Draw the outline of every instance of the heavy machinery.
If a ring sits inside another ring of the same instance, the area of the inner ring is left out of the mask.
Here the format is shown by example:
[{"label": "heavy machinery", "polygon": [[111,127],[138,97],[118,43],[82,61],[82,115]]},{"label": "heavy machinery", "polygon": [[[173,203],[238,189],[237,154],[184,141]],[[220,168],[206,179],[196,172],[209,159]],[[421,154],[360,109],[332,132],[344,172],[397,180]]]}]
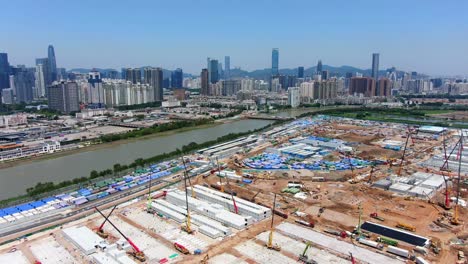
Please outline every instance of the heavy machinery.
[{"label": "heavy machinery", "polygon": [[209,256],[207,253],[201,261],[200,264],[208,264]]},{"label": "heavy machinery", "polygon": [[191,182],[190,177],[188,177],[188,174],[186,170],[187,170],[185,160],[185,159],[183,156],[181,157],[183,162],[185,174],[186,174],[188,179],[189,185],[191,189],[191,196],[194,198],[196,198],[196,196],[193,186]]},{"label": "heavy machinery", "polygon": [[458,210],[459,204],[460,190],[461,182],[460,184],[461,174],[461,167],[463,148],[463,130],[460,130],[459,150],[460,156],[458,157],[459,165],[458,163],[458,168],[457,191],[457,195],[454,207],[454,211],[453,216],[451,220],[451,224],[456,225],[460,225],[461,223],[459,219],[459,208]]},{"label": "heavy machinery", "polygon": [[118,205],[114,206],[110,212],[99,227],[97,228],[96,232],[100,237],[105,239],[108,238],[109,234],[105,233],[103,229],[104,226],[107,221],[107,220],[111,215],[116,208],[117,206]]},{"label": "heavy machinery", "polygon": [[183,254],[187,255],[188,254],[190,253],[188,249],[184,246],[176,242],[175,241],[174,246],[177,250]]},{"label": "heavy machinery", "polygon": [[316,261],[311,259],[309,260],[307,255],[306,254],[309,249],[312,243],[308,242],[307,241],[306,246],[302,254],[299,255],[299,261],[306,264],[317,264],[317,262]]},{"label": "heavy machinery", "polygon": [[96,206],[95,208],[114,228],[130,245],[133,249],[133,251],[127,253],[129,254],[139,261],[141,262],[145,262],[146,261],[146,257],[143,251],[142,251],[126,236],[104,215]]},{"label": "heavy machinery", "polygon": [[185,160],[183,158],[184,172],[184,184],[186,200],[186,208],[187,212],[186,217],[186,223],[182,225],[181,224],[181,229],[186,232],[186,233],[191,234],[194,232],[191,228],[191,221],[189,207],[188,200],[187,181],[188,175],[187,173]]},{"label": "heavy machinery", "polygon": [[411,136],[412,131],[410,129],[408,125],[408,130],[406,140],[404,147],[403,152],[399,166],[397,173],[398,176],[401,176],[401,173],[405,157],[406,152],[407,150],[408,142]]},{"label": "heavy machinery", "polygon": [[413,226],[402,222],[398,222],[396,226],[396,227],[406,230],[413,232],[417,231],[415,230],[417,229]]},{"label": "heavy machinery", "polygon": [[371,217],[378,220],[383,222],[384,221],[386,220],[384,218],[379,216],[377,212],[374,212],[370,214],[370,218]]},{"label": "heavy machinery", "polygon": [[325,211],[325,207],[320,207],[318,211],[317,217],[320,217],[323,212]]},{"label": "heavy machinery", "polygon": [[362,205],[360,202],[358,205],[358,210],[359,214],[358,223],[356,230],[357,237],[361,237],[362,233],[361,230],[362,214]]},{"label": "heavy machinery", "polygon": [[354,257],[350,251],[349,253],[350,255],[350,259],[352,264],[356,264],[356,261]]},{"label": "heavy machinery", "polygon": [[[228,176],[226,174],[226,183],[229,189],[229,192],[231,196],[231,198],[233,202],[234,213],[238,214],[238,208],[235,200],[234,197],[232,189],[230,185]],[[219,165],[218,158],[216,159],[218,167],[219,169]],[[219,173],[221,173],[222,172],[220,170]],[[221,174],[220,175],[220,180],[221,178]]]},{"label": "heavy machinery", "polygon": [[[267,243],[266,242],[266,247],[273,250],[280,251],[281,249],[282,248],[278,245],[277,244],[273,244],[273,231],[274,215],[276,214],[272,213],[272,219],[271,222],[270,231]],[[276,204],[276,192],[274,195],[274,199],[273,203],[272,212],[275,208]]]},{"label": "heavy machinery", "polygon": [[261,189],[259,189],[255,195],[250,199],[251,202],[255,202],[255,199],[261,191]]},{"label": "heavy machinery", "polygon": [[223,192],[224,192],[224,187],[222,181],[221,174],[221,170],[218,159],[216,156],[216,161],[218,170],[217,170],[219,177],[218,177],[220,181],[220,191]]}]

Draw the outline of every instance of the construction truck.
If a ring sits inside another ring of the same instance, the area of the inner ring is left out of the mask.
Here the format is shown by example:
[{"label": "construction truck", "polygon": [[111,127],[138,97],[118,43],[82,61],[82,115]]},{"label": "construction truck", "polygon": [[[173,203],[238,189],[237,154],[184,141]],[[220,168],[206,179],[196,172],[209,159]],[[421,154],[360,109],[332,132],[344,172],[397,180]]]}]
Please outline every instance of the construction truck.
[{"label": "construction truck", "polygon": [[379,216],[377,213],[378,212],[373,212],[375,213],[371,213],[370,216],[371,217],[378,220],[383,222],[384,221],[386,220],[384,218]]},{"label": "construction truck", "polygon": [[417,229],[413,226],[405,223],[399,222],[398,222],[396,226],[398,228],[400,228],[408,231],[415,232],[416,230]]},{"label": "construction truck", "polygon": [[309,249],[311,245],[311,243],[309,242],[307,242],[306,246],[302,254],[299,255],[299,261],[306,264],[318,264],[315,260],[309,259],[308,260],[308,256],[306,254]]},{"label": "construction truck", "polygon": [[188,254],[190,253],[188,249],[184,246],[176,242],[175,241],[174,246],[177,250],[183,254],[187,255]]},{"label": "construction truck", "polygon": [[109,235],[108,233],[104,232],[103,228],[108,219],[116,208],[118,206],[114,206],[110,213],[107,216],[107,218],[105,218],[101,225],[97,228],[96,233],[98,235],[102,238],[107,239]]},{"label": "construction truck", "polygon": [[146,257],[143,251],[142,251],[126,236],[105,216],[102,212],[95,207],[96,210],[105,218],[106,218],[107,222],[113,226],[116,231],[129,243],[133,250],[133,251],[127,253],[132,256],[137,260],[141,262],[145,262],[146,261]]}]

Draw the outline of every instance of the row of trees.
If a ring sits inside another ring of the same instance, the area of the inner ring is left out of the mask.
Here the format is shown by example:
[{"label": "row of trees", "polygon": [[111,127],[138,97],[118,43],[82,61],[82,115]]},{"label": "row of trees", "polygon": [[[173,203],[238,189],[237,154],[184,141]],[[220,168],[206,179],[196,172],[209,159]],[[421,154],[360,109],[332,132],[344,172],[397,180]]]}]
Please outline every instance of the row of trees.
[{"label": "row of trees", "polygon": [[180,121],[174,122],[158,125],[154,125],[150,127],[131,131],[121,134],[104,135],[99,138],[103,142],[111,142],[120,140],[124,139],[135,138],[156,133],[168,131],[188,127],[192,127],[207,124],[213,122],[213,120],[209,118],[205,119],[199,119],[191,121]]}]

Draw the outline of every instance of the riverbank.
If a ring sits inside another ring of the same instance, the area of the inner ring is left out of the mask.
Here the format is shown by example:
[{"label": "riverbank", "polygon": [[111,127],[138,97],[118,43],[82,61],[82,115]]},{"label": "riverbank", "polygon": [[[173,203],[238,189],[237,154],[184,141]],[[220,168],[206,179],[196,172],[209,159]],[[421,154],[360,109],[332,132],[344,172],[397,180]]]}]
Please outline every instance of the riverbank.
[{"label": "riverbank", "polygon": [[153,138],[172,135],[178,133],[185,132],[198,129],[208,128],[232,122],[236,120],[227,120],[219,120],[211,123],[195,126],[186,127],[147,135],[135,138],[131,138],[108,142],[99,143],[87,145],[81,145],[84,147],[69,150],[56,152],[49,154],[25,158],[16,160],[0,162],[0,169],[10,168],[24,164],[34,162],[48,160],[79,153],[93,151],[107,148],[111,148],[120,145]]}]

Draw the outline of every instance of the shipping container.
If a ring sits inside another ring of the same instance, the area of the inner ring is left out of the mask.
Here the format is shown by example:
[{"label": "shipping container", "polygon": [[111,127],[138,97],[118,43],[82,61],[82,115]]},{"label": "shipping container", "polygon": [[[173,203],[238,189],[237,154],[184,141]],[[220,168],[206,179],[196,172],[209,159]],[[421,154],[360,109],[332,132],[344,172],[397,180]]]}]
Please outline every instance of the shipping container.
[{"label": "shipping container", "polygon": [[421,257],[417,256],[419,257],[416,257],[415,262],[418,264],[430,264],[430,262]]},{"label": "shipping container", "polygon": [[359,243],[375,248],[379,249],[383,249],[383,245],[377,242],[361,238],[358,239]]}]

